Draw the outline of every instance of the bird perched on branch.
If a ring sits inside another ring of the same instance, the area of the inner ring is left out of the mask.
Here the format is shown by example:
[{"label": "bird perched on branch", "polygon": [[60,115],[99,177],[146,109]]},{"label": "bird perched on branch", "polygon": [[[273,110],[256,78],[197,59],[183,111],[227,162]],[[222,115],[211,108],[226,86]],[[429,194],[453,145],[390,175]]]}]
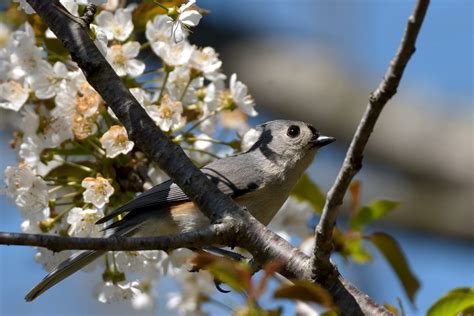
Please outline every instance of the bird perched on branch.
[{"label": "bird perched on branch", "polygon": [[[231,196],[236,203],[244,207],[263,224],[268,224],[286,200],[292,189],[312,161],[318,149],[333,142],[335,138],[323,136],[311,125],[298,121],[276,120],[255,127],[256,140],[250,148],[243,153],[216,160],[200,170],[209,177],[224,194]],[[107,236],[135,236],[146,237],[175,234],[210,225],[210,221],[175,183],[170,180],[153,187],[99,220],[98,223],[104,223],[126,213],[122,218],[106,227]],[[25,300],[31,301],[48,289],[104,254],[105,251],[96,250],[78,252],[60,264],[26,295]]]}]

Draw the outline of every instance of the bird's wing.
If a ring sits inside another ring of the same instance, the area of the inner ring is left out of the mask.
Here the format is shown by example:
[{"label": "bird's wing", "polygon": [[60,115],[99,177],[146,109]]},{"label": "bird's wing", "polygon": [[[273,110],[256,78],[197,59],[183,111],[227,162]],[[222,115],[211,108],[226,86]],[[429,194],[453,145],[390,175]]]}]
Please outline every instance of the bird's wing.
[{"label": "bird's wing", "polygon": [[[254,168],[248,168],[244,171],[239,169],[239,158],[241,155],[221,159],[209,164],[200,170],[207,175],[220,191],[235,198],[249,192],[257,190],[263,184],[263,178],[262,173]],[[182,203],[190,200],[187,196],[171,179],[153,187],[100,219],[97,224],[103,223],[123,213],[134,210],[155,208]]]}]

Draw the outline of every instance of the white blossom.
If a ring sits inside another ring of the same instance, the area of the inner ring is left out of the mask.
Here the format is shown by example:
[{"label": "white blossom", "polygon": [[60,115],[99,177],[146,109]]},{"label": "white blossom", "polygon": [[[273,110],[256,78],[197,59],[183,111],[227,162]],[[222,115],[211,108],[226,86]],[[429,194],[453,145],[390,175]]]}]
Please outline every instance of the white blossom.
[{"label": "white blossom", "polygon": [[78,87],[78,91],[73,91],[63,90],[59,92],[55,98],[56,107],[51,111],[52,117],[64,117],[71,121],[72,121],[75,115],[78,114],[87,118],[91,117],[96,114],[101,101],[102,100],[99,94],[91,87],[87,81],[83,81]]},{"label": "white blossom", "polygon": [[23,233],[38,234],[42,233],[42,232],[37,222],[29,219],[25,220],[24,220],[20,226],[21,226],[21,230]]},{"label": "white blossom", "polygon": [[212,47],[204,47],[206,48],[198,49],[194,50],[190,60],[190,66],[202,72],[207,79],[212,80],[216,78],[216,72],[220,69],[222,65],[222,61],[219,60],[218,55]]},{"label": "white blossom", "polygon": [[217,120],[216,111],[219,106],[220,100],[219,96],[224,88],[224,84],[223,80],[217,80],[219,81],[211,82],[205,89],[205,95],[203,99],[202,106],[202,113],[199,119],[203,122],[199,125],[199,129],[204,133],[208,135],[212,135],[214,131]]},{"label": "white blossom", "polygon": [[14,182],[16,186],[16,192],[12,193],[10,184],[8,187],[7,192],[9,191],[10,195],[14,200],[24,219],[29,219],[35,221],[39,221],[45,219],[49,216],[48,197],[48,188],[44,180],[36,176],[30,179],[31,174],[26,176],[25,169],[19,170],[18,169],[13,172],[15,172]]},{"label": "white blossom", "polygon": [[186,40],[178,44],[169,45],[165,45],[161,47],[155,52],[163,61],[166,65],[175,67],[183,65],[188,63],[195,48],[194,46],[190,45]]},{"label": "white blossom", "polygon": [[95,225],[96,221],[103,217],[103,212],[97,209],[85,209],[78,207],[73,207],[69,212],[67,218],[67,223],[71,225],[68,231],[70,236],[81,237],[99,237],[103,234],[101,231],[102,227],[99,225]]},{"label": "white blossom", "polygon": [[250,116],[256,116],[258,113],[254,110],[255,103],[252,97],[248,93],[248,89],[246,85],[239,81],[237,81],[237,76],[234,72],[230,79],[230,92],[233,100],[239,108],[246,114]]},{"label": "white blossom", "polygon": [[35,255],[35,260],[42,265],[44,269],[48,272],[50,272],[55,268],[62,262],[68,258],[71,254],[69,250],[57,252],[54,252],[48,249],[44,248],[38,248],[38,252]]},{"label": "white blossom", "polygon": [[219,116],[220,120],[220,125],[225,128],[232,130],[236,130],[237,134],[241,136],[245,134],[250,128],[248,124],[248,116],[238,108],[232,111],[224,111],[220,112]]},{"label": "white blossom", "polygon": [[33,29],[29,23],[25,23],[23,26],[24,30],[18,30],[12,33],[10,40],[5,49],[9,64],[9,71],[8,75],[10,79],[16,80],[35,74],[39,62],[42,61],[43,53],[42,49],[36,46],[36,41]]},{"label": "white blossom", "polygon": [[105,56],[107,55],[107,49],[108,41],[107,34],[103,29],[98,26],[94,24],[91,24],[90,27],[93,32],[95,35],[94,43],[104,57]]},{"label": "white blossom", "polygon": [[66,88],[66,82],[68,78],[68,71],[64,63],[60,62],[56,62],[53,67],[47,61],[40,61],[38,64],[38,68],[36,72],[31,76],[31,87],[35,92],[36,97],[40,99],[48,99],[53,97],[61,90]]},{"label": "white blossom", "polygon": [[20,145],[19,156],[24,162],[33,167],[37,167],[40,163],[40,155],[42,151],[45,147],[43,141],[36,135],[24,135],[22,144]]},{"label": "white blossom", "polygon": [[173,39],[175,43],[181,42],[187,37],[190,27],[194,27],[197,26],[202,16],[197,10],[191,10],[190,7],[195,4],[196,0],[191,0],[186,3],[180,6],[177,10],[177,15],[172,17],[168,22],[171,26],[171,34]]},{"label": "white blossom", "polygon": [[98,301],[102,303],[106,303],[117,302],[130,299],[133,295],[132,286],[132,282],[120,282],[116,284],[110,281],[106,281],[97,285],[94,290],[94,296],[97,297]]},{"label": "white blossom", "polygon": [[119,41],[125,41],[129,37],[132,32],[134,28],[132,20],[132,12],[134,7],[130,6],[126,8],[118,8],[114,14],[106,10],[101,11],[95,18],[96,23],[99,27],[103,29],[109,41],[115,39]]},{"label": "white blossom", "polygon": [[0,83],[0,108],[4,108],[10,110],[17,111],[24,105],[28,98],[29,94],[29,90],[26,84],[21,84],[16,81],[11,80],[7,82]]},{"label": "white blossom", "polygon": [[64,117],[51,117],[43,131],[43,143],[46,148],[54,148],[62,144],[65,140],[72,139],[74,136],[72,130],[72,126],[71,121]]},{"label": "white blossom", "polygon": [[155,102],[156,102],[158,98],[158,94],[156,93],[151,94],[140,88],[131,88],[130,91],[140,104],[140,105],[146,109],[146,107],[151,105]]},{"label": "white blossom", "polygon": [[115,252],[115,260],[117,267],[121,272],[128,273],[133,273],[143,275],[149,278],[156,277],[156,266],[163,258],[166,254],[165,252],[157,250],[153,251],[121,251]]},{"label": "white blossom", "polygon": [[96,114],[101,101],[101,97],[95,90],[88,82],[84,80],[80,85],[78,90],[78,94],[76,97],[76,102],[75,106],[77,113],[78,113],[86,117],[90,117]]},{"label": "white blossom", "polygon": [[145,68],[145,64],[141,61],[134,59],[139,53],[140,47],[140,43],[133,41],[135,42],[127,42],[126,44],[122,45],[117,44],[112,46],[108,49],[106,58],[110,63],[119,76],[124,76],[128,74],[132,77],[138,76],[144,72]]},{"label": "white blossom", "polygon": [[39,126],[39,116],[31,106],[25,106],[22,108],[21,115],[20,126],[24,134],[24,135],[28,136],[36,134],[37,131]]},{"label": "white blossom", "polygon": [[76,108],[76,102],[77,100],[76,95],[74,92],[63,90],[65,91],[61,91],[56,95],[55,100],[56,107],[50,112],[53,117],[63,117],[68,119],[72,121],[73,117],[77,113]]},{"label": "white blossom", "polygon": [[166,94],[162,99],[162,103],[158,106],[150,106],[146,108],[147,112],[160,128],[162,130],[166,132],[177,128],[183,125],[183,120],[182,116],[183,110],[182,103],[179,101],[171,101],[169,97]]},{"label": "white blossom", "polygon": [[114,158],[120,154],[126,154],[132,150],[134,143],[128,139],[128,136],[126,130],[123,126],[115,125],[110,127],[110,128],[107,132],[103,134],[100,140],[102,146],[106,151],[106,156],[110,158]]},{"label": "white blossom", "polygon": [[19,194],[28,190],[31,188],[36,177],[33,171],[29,165],[23,163],[18,166],[7,166],[4,172],[4,181],[6,185],[6,194],[11,198],[15,198]]},{"label": "white blossom", "polygon": [[171,20],[168,16],[162,15],[157,15],[154,19],[147,22],[146,26],[146,30],[145,34],[148,41],[150,42],[152,50],[158,55],[161,49],[172,44],[170,40],[171,40],[171,27],[168,22]]},{"label": "white blossom", "polygon": [[107,179],[99,176],[95,178],[89,177],[84,178],[81,184],[86,190],[83,193],[84,202],[91,203],[98,208],[102,208],[105,204],[109,202],[109,197],[114,193],[114,189]]},{"label": "white blossom", "polygon": [[[175,69],[169,74],[168,83],[166,87],[169,94],[173,99],[180,100],[184,103],[189,104],[193,104],[197,102],[196,90],[202,87],[204,83],[204,79],[200,76],[194,79],[189,83],[191,77],[189,68],[185,66],[175,67]],[[186,90],[184,97],[181,94]]]}]

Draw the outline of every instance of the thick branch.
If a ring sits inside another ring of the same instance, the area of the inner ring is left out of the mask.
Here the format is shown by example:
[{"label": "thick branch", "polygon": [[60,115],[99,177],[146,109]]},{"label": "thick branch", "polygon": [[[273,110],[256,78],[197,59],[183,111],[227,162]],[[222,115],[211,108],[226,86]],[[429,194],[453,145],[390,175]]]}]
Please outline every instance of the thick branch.
[{"label": "thick branch", "polygon": [[409,18],[404,34],[397,52],[390,64],[383,79],[376,90],[371,94],[367,108],[361,120],[353,138],[340,171],[334,184],[328,194],[327,198],[320,221],[315,231],[316,239],[313,257],[313,277],[316,281],[323,282],[331,272],[333,268],[330,262],[330,257],[332,249],[332,234],[337,218],[339,207],[342,205],[344,196],[352,179],[362,166],[363,152],[380,114],[388,100],[396,93],[405,68],[410,58],[415,51],[415,42],[419,32],[429,4],[429,0],[418,0],[413,12]]}]

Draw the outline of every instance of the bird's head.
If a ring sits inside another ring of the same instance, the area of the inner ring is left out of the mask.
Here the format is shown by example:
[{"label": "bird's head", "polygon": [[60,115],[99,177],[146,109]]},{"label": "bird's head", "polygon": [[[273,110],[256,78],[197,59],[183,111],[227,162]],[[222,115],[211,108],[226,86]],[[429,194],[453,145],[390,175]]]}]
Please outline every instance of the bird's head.
[{"label": "bird's head", "polygon": [[267,159],[276,165],[283,166],[287,169],[291,169],[295,167],[304,171],[311,163],[318,149],[335,141],[334,138],[321,135],[317,129],[311,125],[302,121],[280,120],[275,120],[257,126],[253,132],[244,136],[244,144],[247,138],[252,138],[257,141],[248,140],[247,143],[254,143],[246,152],[258,151]]}]

